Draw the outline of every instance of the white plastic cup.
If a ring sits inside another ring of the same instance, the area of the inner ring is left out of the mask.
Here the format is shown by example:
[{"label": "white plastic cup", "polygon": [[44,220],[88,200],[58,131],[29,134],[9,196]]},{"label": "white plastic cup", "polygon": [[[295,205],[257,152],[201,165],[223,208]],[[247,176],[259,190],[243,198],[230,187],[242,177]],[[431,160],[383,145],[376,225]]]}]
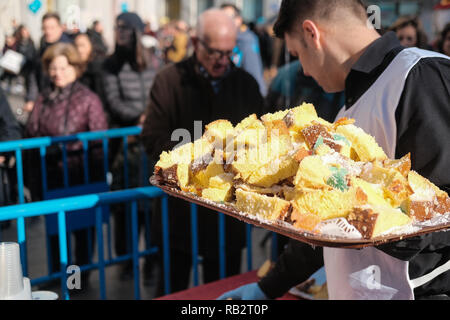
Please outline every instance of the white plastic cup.
[{"label": "white plastic cup", "polygon": [[58,296],[56,293],[48,291],[37,291],[32,293],[32,300],[58,300]]},{"label": "white plastic cup", "polygon": [[20,295],[24,290],[24,282],[22,269],[20,255],[20,246],[16,243],[0,243],[0,300],[8,299],[8,298]]}]

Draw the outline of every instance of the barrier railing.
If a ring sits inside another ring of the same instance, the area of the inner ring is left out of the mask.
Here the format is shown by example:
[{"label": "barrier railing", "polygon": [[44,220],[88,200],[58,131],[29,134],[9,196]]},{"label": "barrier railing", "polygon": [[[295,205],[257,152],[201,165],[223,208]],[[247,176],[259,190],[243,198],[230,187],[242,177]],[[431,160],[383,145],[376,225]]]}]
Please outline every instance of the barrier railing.
[{"label": "barrier railing", "polygon": [[[128,141],[128,137],[139,135],[142,130],[139,126],[102,131],[79,133],[71,136],[55,137],[44,137],[5,142],[0,143],[0,153],[14,153],[16,160],[17,188],[18,192],[18,202],[21,204],[25,203],[24,181],[23,152],[27,150],[39,150],[40,158],[40,167],[42,174],[42,190],[44,194],[48,191],[47,180],[47,170],[46,162],[47,148],[54,145],[60,145],[62,150],[63,174],[64,187],[69,188],[69,172],[67,160],[67,144],[81,141],[83,148],[84,176],[85,185],[89,183],[88,149],[90,141],[102,141],[104,164],[103,162],[105,181],[107,178],[109,167],[109,150],[108,146],[111,139],[122,139],[124,156],[124,189],[128,188],[128,167],[127,163]],[[21,256],[24,274],[28,274],[27,252],[23,235],[25,235],[25,220],[22,218],[17,218],[18,240],[21,250]]]},{"label": "barrier railing", "polygon": [[[66,219],[65,213],[86,209],[95,209],[95,221],[97,231],[98,263],[82,266],[81,271],[98,269],[100,277],[100,299],[106,299],[104,267],[132,259],[133,263],[135,291],[135,298],[140,299],[138,263],[138,258],[157,253],[160,248],[151,247],[139,252],[137,240],[138,233],[137,212],[137,201],[146,200],[162,197],[163,251],[165,294],[171,293],[170,284],[170,273],[168,213],[168,203],[167,199],[160,190],[152,187],[145,187],[136,189],[66,198],[25,204],[22,151],[38,148],[41,157],[42,185],[43,191],[47,190],[46,164],[45,159],[47,147],[56,144],[61,144],[63,155],[64,187],[68,186],[67,178],[68,174],[66,148],[69,143],[81,141],[84,155],[84,164],[87,169],[89,141],[102,141],[103,146],[104,172],[106,178],[110,165],[108,161],[108,140],[117,138],[122,139],[124,158],[124,189],[129,187],[127,148],[128,150],[128,137],[141,134],[141,128],[137,127],[127,128],[96,132],[88,132],[65,137],[45,137],[0,143],[0,153],[9,152],[14,152],[16,159],[16,165],[19,205],[0,208],[0,221],[17,220],[17,240],[21,248],[21,257],[25,277],[28,273],[27,262],[25,218],[43,216],[57,213],[61,271],[44,277],[32,279],[32,284],[37,285],[61,277],[64,298],[68,299],[68,292],[65,283],[65,268],[68,262],[68,245]],[[104,254],[102,220],[102,207],[112,204],[131,202],[132,253],[112,259],[109,231],[108,240],[109,259],[105,261]],[[193,276],[194,287],[199,284],[198,267],[200,262],[198,254],[197,206],[191,204],[191,221]],[[220,278],[224,278],[226,274],[225,264],[226,258],[224,249],[226,244],[225,233],[224,214],[219,214],[218,222],[219,226]],[[252,271],[252,226],[247,225],[247,269]],[[89,183],[89,172],[86,168],[84,176],[85,183]]]},{"label": "barrier railing", "polygon": [[[170,286],[170,257],[168,199],[160,189],[153,187],[147,187],[107,193],[82,196],[24,204],[0,208],[0,221],[15,220],[47,215],[57,213],[58,217],[58,229],[61,272],[56,274],[31,280],[31,284],[35,285],[59,277],[61,281],[61,288],[64,299],[70,299],[67,283],[67,275],[65,271],[68,265],[68,248],[66,218],[66,213],[72,211],[96,208],[96,226],[98,249],[98,262],[82,270],[97,268],[99,270],[100,298],[106,299],[105,267],[120,262],[129,258],[125,256],[118,259],[106,260],[104,254],[104,245],[102,223],[102,206],[125,202],[131,202],[132,232],[132,251],[131,258],[133,263],[135,299],[140,299],[139,258],[149,254],[155,253],[155,249],[139,252],[138,247],[138,220],[137,201],[147,199],[162,198],[162,228],[163,246],[162,250],[164,266],[164,272],[165,294],[171,293]],[[198,286],[198,238],[193,234],[193,245],[192,250],[194,279],[194,286]],[[219,215],[219,247],[223,248],[225,244],[225,227],[223,223],[223,214]],[[192,231],[197,230],[196,211],[196,205],[191,205],[191,225]],[[225,255],[221,255],[221,278],[225,277],[225,265],[226,259]],[[248,233],[246,238],[250,239],[246,249],[251,250],[251,238]],[[249,254],[247,264],[248,270],[251,270],[251,258]],[[26,240],[26,234],[18,234],[22,239]],[[246,230],[251,231],[251,227]]]}]

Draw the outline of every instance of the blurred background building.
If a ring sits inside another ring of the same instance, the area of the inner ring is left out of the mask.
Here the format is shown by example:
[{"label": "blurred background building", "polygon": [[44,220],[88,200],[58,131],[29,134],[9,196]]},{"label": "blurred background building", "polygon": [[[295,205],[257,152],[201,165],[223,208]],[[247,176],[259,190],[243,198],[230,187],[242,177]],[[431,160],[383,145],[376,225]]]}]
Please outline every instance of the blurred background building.
[{"label": "blurred background building", "polygon": [[[113,42],[114,18],[123,11],[134,11],[140,14],[143,19],[150,22],[152,29],[156,30],[160,25],[172,20],[182,19],[189,25],[194,26],[198,15],[207,8],[219,5],[224,2],[232,2],[242,9],[242,14],[247,22],[264,23],[270,22],[276,16],[281,0],[99,0],[95,1],[87,0],[0,0],[0,46],[3,46],[5,34],[10,33],[14,25],[26,24],[30,29],[33,40],[37,43],[41,35],[41,18],[47,11],[57,11],[69,28],[74,25],[78,25],[81,30],[89,28],[94,20],[100,20],[104,27],[104,36],[110,47]],[[420,16],[426,32],[430,38],[434,38],[438,30],[442,29],[443,25],[449,18],[449,10],[437,10],[440,2],[442,7],[449,4],[450,0],[386,0],[380,1],[372,0],[365,3],[379,5],[382,13],[382,23],[384,27],[391,25],[398,16],[407,14]]]}]

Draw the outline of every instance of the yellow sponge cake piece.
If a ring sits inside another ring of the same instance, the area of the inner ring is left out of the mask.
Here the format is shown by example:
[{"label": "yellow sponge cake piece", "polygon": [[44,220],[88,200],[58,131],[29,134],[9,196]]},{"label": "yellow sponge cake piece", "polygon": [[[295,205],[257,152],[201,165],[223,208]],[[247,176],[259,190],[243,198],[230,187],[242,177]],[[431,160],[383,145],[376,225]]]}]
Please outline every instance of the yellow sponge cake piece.
[{"label": "yellow sponge cake piece", "polygon": [[214,161],[212,161],[205,169],[197,171],[198,172],[192,172],[193,176],[193,183],[198,186],[202,188],[208,188],[210,183],[210,179],[213,177],[224,173],[223,165],[219,164]]},{"label": "yellow sponge cake piece", "polygon": [[397,227],[400,227],[410,223],[412,220],[399,209],[395,209],[389,206],[384,207],[379,207],[363,209],[359,208],[355,208],[349,215],[347,219],[349,223],[353,225],[362,235],[364,239],[371,239],[381,235]]},{"label": "yellow sponge cake piece", "polygon": [[430,192],[435,194],[438,197],[448,197],[448,194],[440,189],[430,181],[417,173],[418,172],[412,171],[411,170],[408,174],[408,181],[409,185],[415,194],[419,194],[424,193],[429,194]]},{"label": "yellow sponge cake piece", "polygon": [[295,175],[298,170],[299,164],[292,156],[288,155],[281,158],[275,160],[264,165],[257,170],[251,174],[247,180],[247,183],[260,187],[268,188],[278,183]]},{"label": "yellow sponge cake piece", "polygon": [[288,212],[291,206],[289,202],[277,197],[270,197],[251,192],[248,192],[241,189],[236,189],[236,208],[240,211],[246,213],[252,214],[259,217],[273,221],[279,219],[283,219]]},{"label": "yellow sponge cake piece", "polygon": [[354,160],[359,160],[363,162],[369,162],[377,160],[384,160],[388,158],[383,150],[377,143],[373,137],[354,125],[344,125],[336,128],[336,132],[342,135],[351,142],[352,146],[359,158],[360,159],[351,159]]},{"label": "yellow sponge cake piece", "polygon": [[375,162],[370,166],[370,170],[367,169],[362,171],[361,178],[370,183],[380,185],[384,193],[384,198],[389,200],[393,207],[399,207],[403,201],[407,199],[412,192],[407,180],[397,169],[393,168],[385,168],[380,165],[380,163]]},{"label": "yellow sponge cake piece", "polygon": [[290,110],[285,116],[284,120],[288,126],[291,131],[300,132],[305,128],[310,125],[314,122],[324,125],[328,127],[332,127],[332,124],[318,117],[317,113],[313,105],[305,103],[300,106]]},{"label": "yellow sponge cake piece", "polygon": [[209,186],[207,189],[203,189],[202,193],[202,197],[210,200],[216,202],[227,202],[231,201],[233,194],[233,176],[234,175],[230,174],[223,173],[218,175],[214,176],[209,179]]},{"label": "yellow sponge cake piece", "polygon": [[320,156],[315,155],[304,158],[300,163],[298,171],[294,180],[294,185],[299,189],[306,188],[329,189],[331,187],[327,184],[327,180],[332,174],[328,166],[322,160]]},{"label": "yellow sponge cake piece", "polygon": [[189,184],[190,180],[190,170],[189,170],[192,160],[193,148],[193,144],[189,143],[182,146],[169,153],[164,152],[160,155],[160,159],[155,166],[155,175],[158,176],[169,184],[177,186],[181,188],[185,188]]},{"label": "yellow sponge cake piece", "polygon": [[206,188],[208,189],[203,189],[202,194],[202,198],[204,198],[215,202],[222,203],[228,202],[230,201],[232,197],[232,193],[231,188],[227,190],[223,189],[213,188]]},{"label": "yellow sponge cake piece", "polygon": [[269,113],[261,117],[261,119],[264,123],[264,124],[275,121],[279,120],[283,120],[290,110],[283,110],[285,111],[281,111],[274,113]]},{"label": "yellow sponge cake piece", "polygon": [[218,120],[211,123],[206,126],[206,130],[204,136],[208,141],[216,147],[223,150],[228,142],[232,141],[234,134],[234,128],[231,122],[227,120]]},{"label": "yellow sponge cake piece", "polygon": [[332,190],[328,191],[320,190],[309,190],[297,195],[295,199],[291,201],[293,207],[301,213],[315,214],[322,220],[334,219],[335,218],[346,217],[352,211],[355,206],[363,205],[366,203],[367,199],[360,189],[355,188],[351,188],[347,191],[343,192],[339,190]]}]

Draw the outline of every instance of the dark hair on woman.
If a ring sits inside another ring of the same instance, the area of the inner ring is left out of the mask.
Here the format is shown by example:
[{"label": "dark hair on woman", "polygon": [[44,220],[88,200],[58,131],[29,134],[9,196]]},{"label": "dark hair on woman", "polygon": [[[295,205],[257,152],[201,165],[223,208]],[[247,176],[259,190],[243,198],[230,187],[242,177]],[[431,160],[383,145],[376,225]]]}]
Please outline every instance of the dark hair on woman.
[{"label": "dark hair on woman", "polygon": [[444,53],[444,49],[443,47],[445,40],[447,36],[450,31],[450,21],[449,24],[448,22],[442,31],[438,43],[438,49],[440,53]]},{"label": "dark hair on woman", "polygon": [[142,38],[144,34],[140,30],[133,28],[133,41],[134,43],[132,51],[132,57],[124,55],[120,48],[116,45],[115,51],[105,62],[105,67],[113,73],[119,73],[124,63],[127,62],[131,63],[132,68],[140,72],[144,71],[146,69],[152,65],[153,54],[150,49],[145,48],[142,42]]},{"label": "dark hair on woman", "polygon": [[74,40],[80,36],[85,36],[89,41],[92,47],[92,51],[90,56],[88,60],[90,62],[98,58],[104,58],[105,56],[104,51],[99,47],[97,43],[93,40],[92,35],[90,32],[80,32],[75,35]]},{"label": "dark hair on woman", "polygon": [[417,42],[415,46],[422,49],[427,48],[428,44],[428,38],[425,33],[423,29],[422,24],[417,16],[400,16],[389,29],[389,31],[392,31],[397,32],[397,31],[406,27],[411,26],[416,30]]}]

